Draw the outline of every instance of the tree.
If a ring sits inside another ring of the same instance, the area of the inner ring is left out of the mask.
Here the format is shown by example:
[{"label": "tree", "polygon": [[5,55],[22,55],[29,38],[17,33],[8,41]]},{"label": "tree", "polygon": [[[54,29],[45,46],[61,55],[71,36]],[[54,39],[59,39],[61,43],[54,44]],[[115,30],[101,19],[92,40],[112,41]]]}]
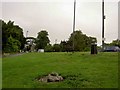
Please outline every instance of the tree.
[{"label": "tree", "polygon": [[52,52],[53,50],[53,48],[51,44],[48,44],[45,48],[45,52]]},{"label": "tree", "polygon": [[113,40],[112,43],[109,44],[112,46],[116,46],[120,47],[120,40],[118,38],[117,40]]},{"label": "tree", "polygon": [[[23,29],[18,26],[19,25],[14,25],[14,22],[10,21],[7,23],[6,23],[2,20],[0,20],[0,24],[2,25],[2,48],[3,52],[7,52],[7,47],[9,46],[8,43],[9,45],[8,41],[9,42],[8,38],[11,38],[15,40],[19,41],[20,45],[18,45],[19,50],[24,48],[24,41],[25,43],[23,33]],[[13,52],[11,48],[10,50]]]},{"label": "tree", "polygon": [[10,37],[9,37],[4,50],[6,51],[4,52],[10,52],[8,53],[13,52],[18,52],[19,50],[19,48],[21,45],[19,41],[13,38],[12,37],[11,35]]},{"label": "tree", "polygon": [[59,44],[54,44],[53,47],[53,51],[58,52],[62,51],[61,50],[61,48]]},{"label": "tree", "polygon": [[66,41],[61,41],[60,45],[62,53],[63,52],[67,51],[66,50],[67,41],[66,43]]},{"label": "tree", "polygon": [[38,34],[36,41],[36,48],[39,49],[45,49],[45,48],[47,45],[47,43],[48,45],[50,41],[48,37],[48,32],[46,31],[40,31]]},{"label": "tree", "polygon": [[69,52],[73,51],[73,49],[72,42],[70,41],[61,41],[60,45],[61,47],[61,51],[64,52]]},{"label": "tree", "polygon": [[[74,42],[74,50],[77,51],[85,51],[90,50],[91,43],[96,43],[97,42],[96,38],[92,37],[88,37],[88,36],[84,34],[79,30],[80,31],[74,31],[74,33],[72,33],[68,41],[71,43],[69,44],[73,44]],[[94,41],[93,42],[93,40],[94,40]]]},{"label": "tree", "polygon": [[4,52],[5,47],[7,42],[8,37],[7,26],[5,22],[1,20],[0,19],[0,23],[2,34],[2,51]]}]

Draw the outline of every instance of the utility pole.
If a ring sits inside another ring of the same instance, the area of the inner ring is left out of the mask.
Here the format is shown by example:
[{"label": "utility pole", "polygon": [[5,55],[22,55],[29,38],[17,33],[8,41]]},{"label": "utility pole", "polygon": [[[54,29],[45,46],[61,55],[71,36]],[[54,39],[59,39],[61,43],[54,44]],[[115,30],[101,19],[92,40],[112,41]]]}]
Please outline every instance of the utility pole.
[{"label": "utility pole", "polygon": [[75,17],[76,5],[76,0],[74,0],[74,11],[73,24],[73,53],[74,51],[74,37],[75,25]]},{"label": "utility pole", "polygon": [[28,35],[28,31],[26,31],[26,39]]},{"label": "utility pole", "polygon": [[102,0],[102,52],[104,49],[104,40],[105,42],[104,33],[104,21],[105,17],[104,12],[104,0]]},{"label": "utility pole", "polygon": [[57,39],[55,39],[55,44],[57,44]]}]

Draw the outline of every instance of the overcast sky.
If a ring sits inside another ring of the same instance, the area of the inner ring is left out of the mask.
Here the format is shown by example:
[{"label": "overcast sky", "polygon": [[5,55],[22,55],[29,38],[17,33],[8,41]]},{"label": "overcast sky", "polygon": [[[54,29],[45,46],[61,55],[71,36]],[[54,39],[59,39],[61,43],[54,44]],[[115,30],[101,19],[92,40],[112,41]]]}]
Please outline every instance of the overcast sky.
[{"label": "overcast sky", "polygon": [[[75,0],[48,0],[26,0],[26,3],[25,0],[5,0],[3,1],[2,2],[2,19],[7,22],[10,20],[14,21],[14,22],[22,28],[23,28],[24,36],[26,36],[26,31],[30,31],[28,32],[28,36],[30,36],[37,37],[37,33],[43,29],[45,29],[47,32],[48,30],[50,40],[52,44],[54,44],[56,38],[58,43],[62,40],[68,40],[69,37],[73,30],[72,31],[73,25],[73,1]],[[102,33],[102,5],[101,1],[103,0],[77,0],[76,9],[76,30],[80,29],[82,32],[88,36],[92,36],[97,38],[98,44],[99,45],[101,45]],[[120,0],[105,0],[105,13],[106,17],[105,22],[105,42],[110,42],[113,40],[118,38],[118,1]],[[0,6],[1,8],[1,4]]]}]

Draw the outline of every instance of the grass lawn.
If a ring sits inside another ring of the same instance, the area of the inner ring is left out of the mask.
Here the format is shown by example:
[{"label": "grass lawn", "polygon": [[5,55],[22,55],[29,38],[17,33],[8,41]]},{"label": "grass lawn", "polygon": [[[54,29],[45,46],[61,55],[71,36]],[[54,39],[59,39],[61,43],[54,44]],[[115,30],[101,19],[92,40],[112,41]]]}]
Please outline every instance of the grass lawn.
[{"label": "grass lawn", "polygon": [[[27,53],[23,55],[11,57],[6,57],[2,59],[2,76],[3,74],[2,79],[3,88],[117,88],[118,86],[118,53],[100,53],[96,55],[90,55],[90,53],[86,52],[76,52],[72,54],[73,53],[65,53],[61,52],[59,53]],[[40,75],[45,75],[52,72],[56,72],[60,74],[65,78],[65,80],[61,82],[47,83],[39,82],[34,79]]]}]

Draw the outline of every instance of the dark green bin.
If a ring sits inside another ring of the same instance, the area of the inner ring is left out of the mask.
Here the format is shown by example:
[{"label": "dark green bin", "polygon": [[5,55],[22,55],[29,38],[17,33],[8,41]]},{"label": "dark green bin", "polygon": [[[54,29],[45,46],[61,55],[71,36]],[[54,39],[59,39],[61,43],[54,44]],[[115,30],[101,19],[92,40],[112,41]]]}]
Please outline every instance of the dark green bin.
[{"label": "dark green bin", "polygon": [[91,54],[97,54],[97,44],[91,44]]}]

